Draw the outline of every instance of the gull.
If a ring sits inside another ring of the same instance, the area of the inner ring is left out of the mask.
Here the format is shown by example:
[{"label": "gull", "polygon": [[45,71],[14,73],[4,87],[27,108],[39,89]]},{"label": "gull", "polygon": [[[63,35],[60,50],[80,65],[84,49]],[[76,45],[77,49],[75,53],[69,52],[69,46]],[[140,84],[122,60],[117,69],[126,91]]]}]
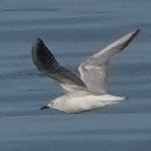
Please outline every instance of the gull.
[{"label": "gull", "polygon": [[136,37],[140,30],[138,29],[135,31],[127,34],[109,45],[102,50],[90,57],[79,66],[78,68],[80,76],[79,76],[68,69],[59,64],[59,63],[55,57],[52,53],[47,47],[44,43],[42,39],[38,38],[35,41],[32,46],[32,58],[33,62],[40,72],[41,72],[55,80],[59,81],[61,86],[64,90],[64,95],[61,96],[51,101],[46,105],[40,108],[42,110],[48,108],[52,108],[63,112],[70,113],[76,113],[90,110],[103,107],[110,105],[115,104],[125,99],[126,97],[119,96],[115,96],[107,93],[105,89],[107,83],[108,71],[108,67],[110,63],[111,58],[116,54],[122,51],[126,47],[127,47],[132,40]]}]

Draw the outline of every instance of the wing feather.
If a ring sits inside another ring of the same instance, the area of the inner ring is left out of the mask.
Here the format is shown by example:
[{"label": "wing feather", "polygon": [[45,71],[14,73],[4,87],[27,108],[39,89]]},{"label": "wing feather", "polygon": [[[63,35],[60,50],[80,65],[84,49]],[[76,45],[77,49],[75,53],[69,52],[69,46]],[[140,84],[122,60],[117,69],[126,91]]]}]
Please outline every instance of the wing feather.
[{"label": "wing feather", "polygon": [[79,68],[78,68],[82,79],[86,85],[89,91],[94,93],[97,94],[101,94],[106,92],[105,89],[106,84],[108,75],[107,70],[111,57],[123,50],[126,46],[128,46],[130,42],[134,39],[139,32],[140,31],[139,29],[134,32],[129,33],[121,38],[117,40],[105,48],[101,51],[95,54],[80,65]]},{"label": "wing feather", "polygon": [[82,80],[75,74],[71,72],[71,71],[64,67],[60,65],[57,61],[55,57],[49,50],[45,45],[43,41],[39,38],[37,38],[36,43],[33,44],[32,51],[32,58],[33,62],[39,70],[40,71],[54,79],[60,82],[61,85],[65,90],[69,92],[82,89],[86,89],[86,87]]}]

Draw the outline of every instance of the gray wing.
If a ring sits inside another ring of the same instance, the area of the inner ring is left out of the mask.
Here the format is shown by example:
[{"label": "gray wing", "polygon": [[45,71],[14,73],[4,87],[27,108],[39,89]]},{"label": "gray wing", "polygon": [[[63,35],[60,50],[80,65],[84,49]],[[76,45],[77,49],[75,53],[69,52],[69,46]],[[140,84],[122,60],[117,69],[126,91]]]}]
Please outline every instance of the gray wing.
[{"label": "gray wing", "polygon": [[37,38],[36,42],[33,44],[32,49],[32,58],[33,62],[39,70],[40,71],[54,79],[60,82],[61,85],[65,90],[69,92],[81,89],[86,89],[86,87],[83,81],[76,75],[69,70],[65,68],[59,64],[54,56],[45,45],[43,41],[39,38]]},{"label": "gray wing", "polygon": [[139,32],[141,30],[137,30],[134,32],[128,33],[128,34],[117,40],[105,48],[101,51],[95,54],[84,62],[79,66],[79,71],[82,79],[86,85],[89,91],[94,93],[97,94],[101,94],[106,92],[105,89],[106,84],[107,80],[107,74],[108,76],[107,69],[108,65],[110,60],[112,56],[121,51],[130,43]]}]

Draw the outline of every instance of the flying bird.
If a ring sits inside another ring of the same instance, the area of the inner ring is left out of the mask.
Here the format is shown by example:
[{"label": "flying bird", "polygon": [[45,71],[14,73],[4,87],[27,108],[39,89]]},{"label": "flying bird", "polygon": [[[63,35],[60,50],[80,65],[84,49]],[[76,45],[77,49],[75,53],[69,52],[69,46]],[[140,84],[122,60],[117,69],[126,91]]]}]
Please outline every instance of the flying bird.
[{"label": "flying bird", "polygon": [[35,41],[32,46],[32,58],[33,62],[40,72],[41,72],[55,80],[57,80],[65,91],[64,90],[65,94],[53,100],[49,103],[41,108],[41,110],[48,108],[52,108],[58,110],[68,113],[75,113],[94,109],[103,107],[109,105],[115,104],[125,99],[125,97],[117,96],[112,95],[107,93],[105,89],[107,82],[108,72],[108,67],[110,63],[111,58],[116,54],[120,52],[126,47],[127,47],[132,40],[136,37],[140,30],[137,30],[129,33],[122,37],[92,56],[82,63],[80,65],[78,68],[80,75],[79,76],[63,66],[59,64],[59,63],[55,57],[52,53],[47,47],[44,43],[42,39],[38,38]]}]

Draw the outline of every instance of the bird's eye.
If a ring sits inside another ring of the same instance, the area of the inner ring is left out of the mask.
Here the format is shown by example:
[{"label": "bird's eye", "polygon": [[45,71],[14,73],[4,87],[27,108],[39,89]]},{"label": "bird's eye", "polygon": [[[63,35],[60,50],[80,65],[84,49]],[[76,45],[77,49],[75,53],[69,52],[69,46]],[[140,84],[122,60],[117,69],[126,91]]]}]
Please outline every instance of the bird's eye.
[{"label": "bird's eye", "polygon": [[53,103],[55,102],[51,102],[51,105],[55,104]]}]

